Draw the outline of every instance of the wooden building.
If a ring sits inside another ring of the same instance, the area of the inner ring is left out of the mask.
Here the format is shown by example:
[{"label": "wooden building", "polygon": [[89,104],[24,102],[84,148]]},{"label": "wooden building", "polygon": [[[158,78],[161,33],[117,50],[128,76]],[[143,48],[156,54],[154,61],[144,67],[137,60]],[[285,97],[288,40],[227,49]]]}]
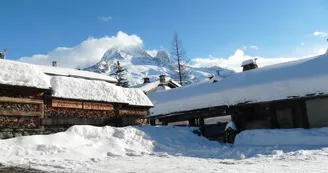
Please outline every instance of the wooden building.
[{"label": "wooden building", "polygon": [[[215,83],[206,83],[184,88],[178,92],[173,90],[149,95],[150,99],[155,103],[155,107],[150,110],[151,114],[150,119],[153,124],[161,124],[165,125],[171,122],[185,121],[189,121],[189,125],[206,126],[205,122],[207,118],[223,116],[231,116],[231,119],[240,131],[250,129],[291,128],[309,128],[328,127],[328,120],[326,113],[328,110],[328,70],[324,64],[328,64],[328,53],[322,55],[292,62],[283,63],[256,69],[249,70],[239,73]],[[205,136],[206,128],[201,129]]]},{"label": "wooden building", "polygon": [[90,72],[54,67],[39,66],[7,60],[0,60],[0,128],[37,128],[41,126],[50,127],[68,127],[72,125],[96,125],[100,126],[107,125],[115,126],[138,125],[146,124],[148,111],[152,107],[152,103],[148,98],[140,89],[128,88],[123,88],[115,85],[116,80],[110,77]]}]

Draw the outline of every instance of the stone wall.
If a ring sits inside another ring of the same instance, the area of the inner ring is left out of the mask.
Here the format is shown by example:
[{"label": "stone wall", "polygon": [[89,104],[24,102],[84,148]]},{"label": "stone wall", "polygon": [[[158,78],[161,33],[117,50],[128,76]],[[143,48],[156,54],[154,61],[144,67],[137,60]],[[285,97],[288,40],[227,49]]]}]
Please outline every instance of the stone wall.
[{"label": "stone wall", "polygon": [[66,131],[67,129],[67,127],[54,127],[56,128],[50,127],[45,127],[41,126],[40,128],[24,128],[22,127],[14,129],[12,128],[0,128],[0,139],[5,139],[22,136],[37,135],[45,135],[60,132]]}]

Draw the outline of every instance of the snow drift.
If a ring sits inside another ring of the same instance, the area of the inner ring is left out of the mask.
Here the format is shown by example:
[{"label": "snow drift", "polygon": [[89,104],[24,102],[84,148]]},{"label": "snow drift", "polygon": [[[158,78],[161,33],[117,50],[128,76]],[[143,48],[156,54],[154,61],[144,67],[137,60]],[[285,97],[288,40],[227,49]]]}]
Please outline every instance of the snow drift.
[{"label": "snow drift", "polygon": [[252,130],[248,130],[244,131],[237,135],[235,141],[235,145],[252,146],[273,146],[277,145],[284,146],[290,145],[291,146],[328,146],[328,128],[320,128],[316,129],[274,129]]},{"label": "snow drift", "polygon": [[205,155],[204,150],[221,146],[216,142],[211,142],[204,138],[198,136],[193,133],[191,128],[181,127],[129,127],[117,128],[108,126],[104,127],[95,127],[87,126],[73,126],[64,132],[48,135],[40,135],[19,137],[5,140],[0,140],[0,164],[10,160],[16,160],[20,158],[57,159],[87,159],[96,158],[100,159],[104,157],[121,156],[130,156],[153,155],[158,156],[177,155],[182,155],[193,156],[198,154]]}]

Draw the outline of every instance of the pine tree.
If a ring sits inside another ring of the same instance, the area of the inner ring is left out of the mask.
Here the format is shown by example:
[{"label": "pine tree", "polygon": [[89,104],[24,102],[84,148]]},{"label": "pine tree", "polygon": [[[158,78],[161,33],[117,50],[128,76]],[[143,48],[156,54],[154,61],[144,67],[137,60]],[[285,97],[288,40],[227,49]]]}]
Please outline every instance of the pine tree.
[{"label": "pine tree", "polygon": [[129,83],[127,79],[126,78],[126,69],[125,69],[121,66],[119,61],[118,60],[116,64],[114,64],[114,69],[113,67],[114,73],[110,75],[112,76],[116,76],[114,77],[116,78],[118,82],[117,85],[120,86],[125,87],[129,87]]}]

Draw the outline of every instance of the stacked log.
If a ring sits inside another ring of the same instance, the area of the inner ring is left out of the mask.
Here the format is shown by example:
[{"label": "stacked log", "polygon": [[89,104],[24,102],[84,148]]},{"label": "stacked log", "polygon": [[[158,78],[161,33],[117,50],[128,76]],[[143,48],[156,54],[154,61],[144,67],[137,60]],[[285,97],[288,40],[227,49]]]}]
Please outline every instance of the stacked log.
[{"label": "stacked log", "polygon": [[22,117],[16,116],[0,116],[0,128],[34,128],[38,127],[39,123],[39,117],[26,117],[20,116]]},{"label": "stacked log", "polygon": [[123,126],[132,125],[144,125],[147,123],[147,119],[146,119],[148,114],[148,110],[143,108],[122,108],[119,110],[119,114],[121,118],[122,116],[122,124]]},{"label": "stacked log", "polygon": [[39,104],[35,104],[21,103],[2,102],[0,102],[0,110],[14,111],[27,112],[36,112],[40,111],[40,109]]}]

